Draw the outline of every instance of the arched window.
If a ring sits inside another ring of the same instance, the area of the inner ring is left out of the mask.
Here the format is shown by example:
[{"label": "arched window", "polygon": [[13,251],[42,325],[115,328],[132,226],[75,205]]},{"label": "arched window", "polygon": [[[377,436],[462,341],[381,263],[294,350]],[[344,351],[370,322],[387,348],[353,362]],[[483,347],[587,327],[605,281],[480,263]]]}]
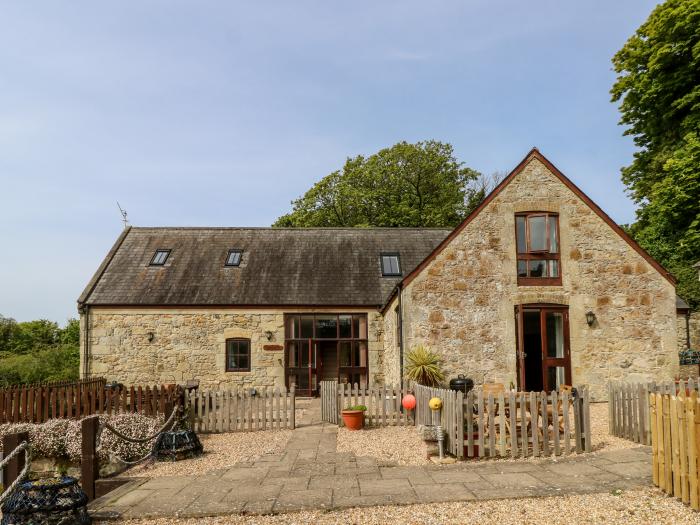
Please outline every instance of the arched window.
[{"label": "arched window", "polygon": [[249,339],[238,338],[226,339],[226,372],[249,372],[251,364],[251,347]]}]

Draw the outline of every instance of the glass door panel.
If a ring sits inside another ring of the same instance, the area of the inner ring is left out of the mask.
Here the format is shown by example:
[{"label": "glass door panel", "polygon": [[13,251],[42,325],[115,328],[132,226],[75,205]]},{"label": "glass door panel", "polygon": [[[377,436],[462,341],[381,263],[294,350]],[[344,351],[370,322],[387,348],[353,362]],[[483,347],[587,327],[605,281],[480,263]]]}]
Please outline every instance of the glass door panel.
[{"label": "glass door panel", "polygon": [[566,379],[566,368],[562,366],[551,366],[547,368],[547,384],[548,386],[547,391],[558,390],[560,386],[567,384]]},{"label": "glass door panel", "polygon": [[543,377],[544,389],[548,392],[556,390],[563,385],[571,385],[570,353],[568,337],[568,309],[542,309],[542,353]]},{"label": "glass door panel", "polygon": [[547,344],[546,349],[546,358],[565,358],[564,337],[563,313],[559,312],[546,312],[545,316],[546,336],[546,340]]},{"label": "glass door panel", "polygon": [[295,385],[297,395],[308,396],[312,395],[316,387],[316,346],[311,339],[305,340],[287,341],[286,346],[286,367],[287,371],[286,378],[287,387],[290,388]]}]

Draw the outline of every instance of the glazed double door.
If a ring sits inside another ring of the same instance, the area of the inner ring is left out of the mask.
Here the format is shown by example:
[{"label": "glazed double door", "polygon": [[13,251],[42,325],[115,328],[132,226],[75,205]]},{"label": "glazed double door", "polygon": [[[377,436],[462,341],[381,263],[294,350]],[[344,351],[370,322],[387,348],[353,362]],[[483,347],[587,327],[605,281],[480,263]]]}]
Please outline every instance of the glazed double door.
[{"label": "glazed double door", "polygon": [[571,385],[571,374],[569,332],[569,316],[568,307],[548,305],[518,305],[515,310],[517,331],[517,373],[519,389],[529,391],[552,391],[563,385]]},{"label": "glazed double door", "polygon": [[344,383],[357,384],[366,386],[367,374],[367,341],[345,340],[323,340],[307,339],[286,341],[285,359],[286,381],[287,387],[295,386],[296,394],[300,396],[313,396],[318,394],[321,380],[334,380]]}]

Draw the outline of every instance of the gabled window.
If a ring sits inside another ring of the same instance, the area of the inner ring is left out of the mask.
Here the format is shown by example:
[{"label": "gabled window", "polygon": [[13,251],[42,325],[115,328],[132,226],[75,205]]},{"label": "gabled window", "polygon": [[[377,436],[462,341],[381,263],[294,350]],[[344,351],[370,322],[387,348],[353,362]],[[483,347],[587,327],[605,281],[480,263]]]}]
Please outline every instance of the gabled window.
[{"label": "gabled window", "polygon": [[228,252],[226,260],[225,266],[235,267],[240,266],[242,255],[242,250],[236,249],[232,249]]},{"label": "gabled window", "polygon": [[383,276],[401,276],[400,262],[399,253],[386,253],[381,255],[381,268]]},{"label": "gabled window", "polygon": [[561,285],[561,272],[559,238],[558,215],[545,212],[529,212],[516,214],[515,218],[516,226],[517,273],[519,285]]},{"label": "gabled window", "polygon": [[226,339],[226,372],[245,372],[250,371],[250,357],[250,339]]},{"label": "gabled window", "polygon": [[171,250],[167,249],[158,249],[153,256],[149,264],[151,266],[163,266],[167,260]]}]

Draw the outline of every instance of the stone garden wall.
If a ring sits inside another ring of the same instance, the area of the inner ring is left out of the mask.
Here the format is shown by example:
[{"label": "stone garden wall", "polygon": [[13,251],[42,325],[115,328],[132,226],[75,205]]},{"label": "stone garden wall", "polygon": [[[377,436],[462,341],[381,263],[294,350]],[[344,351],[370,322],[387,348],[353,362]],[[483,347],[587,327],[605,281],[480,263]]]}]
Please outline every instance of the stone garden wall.
[{"label": "stone garden wall", "polygon": [[[678,371],[675,288],[535,157],[529,163],[406,288],[403,295],[405,349],[424,343],[442,355],[448,379],[462,373],[482,382],[516,383],[516,329],[514,305],[529,303],[551,303],[569,306],[572,377],[574,383],[589,383],[594,399],[605,399],[605,387],[608,380],[672,379]],[[514,213],[524,211],[549,211],[559,213],[563,286],[517,286]],[[592,327],[587,326],[585,313],[590,310],[596,314],[597,320]]]},{"label": "stone garden wall", "polygon": [[[298,309],[281,310],[185,309],[132,308],[124,309],[91,307],[89,317],[89,373],[93,376],[102,376],[129,385],[180,383],[192,379],[199,379],[201,387],[235,386],[284,387],[284,313],[296,313]],[[378,311],[356,310],[343,310],[343,313],[368,313],[368,350],[370,381],[383,381],[383,364],[380,353],[383,324]],[[225,339],[236,337],[251,339],[251,372],[225,372]],[[86,317],[83,313],[81,336],[84,337]],[[305,313],[321,313],[329,310],[304,310]],[[84,353],[81,349],[81,372],[83,368]],[[266,331],[272,332],[271,339],[267,338]],[[153,339],[149,342],[149,333],[153,333]]]}]

